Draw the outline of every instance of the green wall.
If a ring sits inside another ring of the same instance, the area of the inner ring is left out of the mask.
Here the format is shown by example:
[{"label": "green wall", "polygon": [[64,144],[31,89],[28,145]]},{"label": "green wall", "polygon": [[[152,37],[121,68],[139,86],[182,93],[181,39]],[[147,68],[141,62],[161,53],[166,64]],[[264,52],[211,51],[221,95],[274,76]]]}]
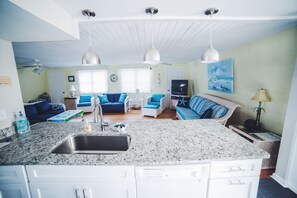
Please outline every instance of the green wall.
[{"label": "green wall", "polygon": [[227,94],[208,90],[207,73],[207,65],[203,64],[198,61],[192,62],[187,64],[187,77],[193,81],[195,93],[208,93],[232,100],[240,104],[242,108],[238,109],[232,119],[232,123],[243,123],[247,119],[255,119],[256,113],[251,110],[259,104],[251,100],[257,89],[262,88],[268,89],[268,90],[273,102],[265,103],[263,107],[267,110],[261,114],[261,124],[267,129],[278,133],[282,133],[290,88],[292,79],[293,71],[297,55],[297,26],[257,41],[224,52],[220,52],[220,60],[231,58],[234,60],[234,94]]},{"label": "green wall", "polygon": [[43,74],[42,72],[40,75],[32,72],[33,68],[23,68],[21,69],[17,69],[22,95],[23,100],[24,102],[28,102],[30,100],[35,99],[41,94],[45,92],[49,93],[48,83],[47,70],[45,67]]}]

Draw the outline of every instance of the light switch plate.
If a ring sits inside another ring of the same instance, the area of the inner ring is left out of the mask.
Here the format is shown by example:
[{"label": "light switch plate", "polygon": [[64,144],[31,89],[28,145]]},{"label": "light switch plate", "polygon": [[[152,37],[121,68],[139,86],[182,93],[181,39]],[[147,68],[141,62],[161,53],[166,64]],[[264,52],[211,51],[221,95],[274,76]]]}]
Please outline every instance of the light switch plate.
[{"label": "light switch plate", "polygon": [[0,121],[3,121],[7,119],[6,111],[2,109],[0,109]]}]

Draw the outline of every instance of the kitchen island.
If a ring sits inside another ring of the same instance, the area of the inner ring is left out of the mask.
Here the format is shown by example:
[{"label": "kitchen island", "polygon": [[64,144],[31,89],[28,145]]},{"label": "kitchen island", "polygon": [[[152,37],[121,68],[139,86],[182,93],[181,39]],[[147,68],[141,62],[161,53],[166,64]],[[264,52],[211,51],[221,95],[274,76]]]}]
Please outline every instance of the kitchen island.
[{"label": "kitchen island", "polygon": [[[0,150],[0,170],[7,168],[20,167],[22,172],[26,172],[24,182],[29,181],[26,188],[32,190],[27,196],[38,197],[48,197],[52,196],[51,192],[59,186],[68,186],[61,189],[69,189],[77,197],[97,197],[94,188],[76,187],[81,185],[77,185],[77,180],[83,183],[90,182],[98,182],[102,185],[106,181],[105,185],[118,186],[119,191],[109,189],[117,194],[110,195],[102,193],[103,197],[156,197],[156,193],[149,196],[147,192],[155,191],[159,197],[164,197],[167,189],[174,192],[174,186],[192,188],[191,179],[201,180],[203,189],[201,193],[202,197],[216,197],[216,193],[221,193],[221,189],[214,188],[226,180],[226,186],[238,188],[254,198],[257,190],[260,169],[263,158],[268,158],[269,154],[253,145],[227,128],[214,121],[202,120],[185,121],[181,120],[174,121],[170,120],[155,120],[151,121],[143,121],[129,122],[125,133],[113,132],[109,127],[105,132],[101,132],[99,123],[92,123],[92,132],[88,135],[127,135],[131,136],[131,142],[128,150],[120,154],[112,155],[55,154],[50,153],[52,149],[68,137],[77,134],[87,134],[83,130],[83,123],[42,123],[32,126],[30,133],[15,138],[10,144]],[[162,186],[162,189],[157,190],[157,186]],[[196,192],[189,192],[189,197]],[[168,182],[163,183],[162,178]],[[60,197],[73,197],[64,195]],[[181,185],[183,180],[186,185]],[[175,191],[175,197],[179,197]],[[58,195],[59,190],[55,190]],[[242,181],[248,178],[248,181]],[[112,179],[109,175],[113,175]]]}]

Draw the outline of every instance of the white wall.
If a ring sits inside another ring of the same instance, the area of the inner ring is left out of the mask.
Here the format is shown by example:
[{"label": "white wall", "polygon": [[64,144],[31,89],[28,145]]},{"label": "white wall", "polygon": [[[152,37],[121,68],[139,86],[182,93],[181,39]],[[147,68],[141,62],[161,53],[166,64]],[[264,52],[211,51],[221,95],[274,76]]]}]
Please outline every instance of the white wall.
[{"label": "white wall", "polygon": [[19,82],[14,56],[13,50],[11,42],[3,40],[0,39],[0,76],[7,76],[11,78],[11,84],[9,85],[1,85],[0,83],[0,110],[5,110],[7,119],[0,121],[0,129],[6,128],[10,126],[12,126],[12,124],[14,120],[14,112],[24,111],[21,93]]},{"label": "white wall", "polygon": [[276,169],[276,171],[273,175],[273,178],[277,181],[283,186],[288,187],[296,193],[297,193],[297,168],[296,170],[297,164],[297,118],[296,114],[297,110],[297,102],[296,104],[297,98],[297,59],[296,61],[290,93],[286,116],[284,126],[279,153]]}]

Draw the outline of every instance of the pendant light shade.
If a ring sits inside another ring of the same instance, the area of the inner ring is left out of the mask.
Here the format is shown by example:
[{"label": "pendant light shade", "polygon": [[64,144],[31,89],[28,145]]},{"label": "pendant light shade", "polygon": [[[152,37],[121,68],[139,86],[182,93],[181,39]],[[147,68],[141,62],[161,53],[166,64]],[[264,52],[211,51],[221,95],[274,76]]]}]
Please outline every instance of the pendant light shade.
[{"label": "pendant light shade", "polygon": [[82,64],[85,65],[97,65],[101,63],[100,59],[98,55],[96,55],[96,53],[91,50],[91,36],[90,21],[90,17],[95,17],[96,13],[92,11],[87,9],[86,10],[82,10],[82,13],[83,15],[88,17],[88,21],[89,37],[89,48],[87,52],[83,55],[82,60]]},{"label": "pendant light shade", "polygon": [[[212,42],[212,25],[210,28],[209,42],[209,46],[201,56],[201,62],[204,63],[211,63],[218,62],[219,60],[219,52],[213,47]],[[210,8],[205,11],[205,15],[210,15],[212,21],[212,15],[216,14],[218,11],[218,9],[216,8]]]},{"label": "pendant light shade", "polygon": [[100,59],[94,52],[89,49],[83,56],[82,59],[82,64],[85,65],[97,65],[101,63]]},{"label": "pendant light shade", "polygon": [[[155,65],[161,63],[161,59],[160,52],[154,47],[153,36],[153,30],[152,28],[151,37],[151,48],[145,53],[144,58],[144,63],[147,64]],[[158,9],[153,7],[151,7],[146,9],[146,13],[152,16],[158,13]]]},{"label": "pendant light shade", "polygon": [[158,50],[154,48],[151,48],[150,50],[145,53],[144,58],[144,63],[149,64],[157,64],[161,63],[161,58],[160,54]]}]

